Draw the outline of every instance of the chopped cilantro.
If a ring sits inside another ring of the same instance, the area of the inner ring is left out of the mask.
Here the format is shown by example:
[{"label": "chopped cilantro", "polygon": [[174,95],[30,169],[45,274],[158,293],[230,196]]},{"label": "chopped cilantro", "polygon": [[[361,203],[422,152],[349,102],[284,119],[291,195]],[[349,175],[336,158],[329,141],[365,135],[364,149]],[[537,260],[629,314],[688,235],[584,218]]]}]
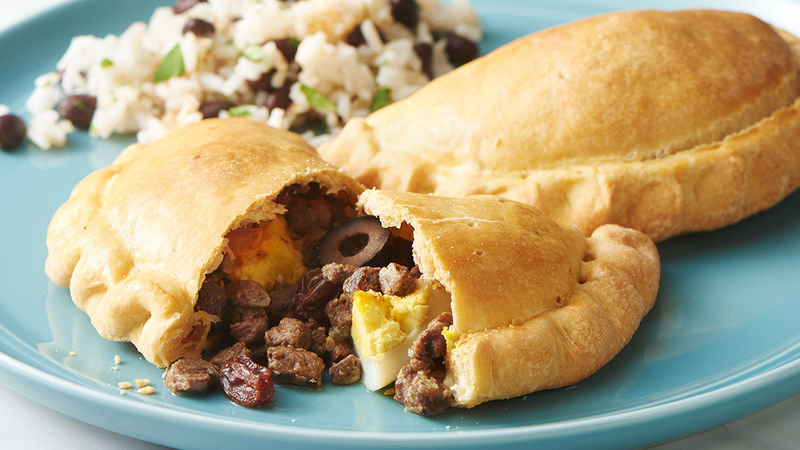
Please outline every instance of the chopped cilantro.
[{"label": "chopped cilantro", "polygon": [[100,66],[105,69],[113,65],[113,63],[110,59],[106,58],[100,62]]},{"label": "chopped cilantro", "polygon": [[379,90],[375,93],[370,106],[370,112],[373,112],[391,103],[392,102],[391,93],[391,88],[386,87]]},{"label": "chopped cilantro", "polygon": [[261,47],[256,45],[251,45],[244,50],[239,53],[240,56],[252,61],[257,62],[261,61],[263,58],[263,52]]},{"label": "chopped cilantro", "polygon": [[301,92],[305,95],[308,101],[309,105],[315,108],[326,110],[336,113],[338,112],[337,106],[330,100],[317,90],[309,86],[302,84],[300,88]]},{"label": "chopped cilantro", "polygon": [[85,111],[87,107],[86,107],[85,103],[81,102],[82,101],[77,101],[74,105],[77,109],[81,111]]},{"label": "chopped cilantro", "polygon": [[179,44],[176,44],[165,56],[159,64],[155,71],[154,80],[156,82],[162,82],[168,80],[173,77],[183,75],[185,70],[183,56]]},{"label": "chopped cilantro", "polygon": [[240,105],[227,109],[227,113],[229,117],[246,117],[250,116],[250,112],[247,105]]}]

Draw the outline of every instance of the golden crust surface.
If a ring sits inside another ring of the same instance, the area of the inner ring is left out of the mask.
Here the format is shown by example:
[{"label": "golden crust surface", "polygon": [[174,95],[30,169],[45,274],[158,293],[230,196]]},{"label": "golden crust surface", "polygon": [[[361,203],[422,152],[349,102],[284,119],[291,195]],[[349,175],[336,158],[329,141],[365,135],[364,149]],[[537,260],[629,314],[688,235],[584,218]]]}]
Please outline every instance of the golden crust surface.
[{"label": "golden crust surface", "polygon": [[455,405],[471,407],[483,402],[576,383],[599,369],[623,348],[655,301],[660,275],[660,266],[656,246],[648,236],[640,232],[614,225],[601,226],[587,239],[577,229],[561,227],[533,207],[493,196],[474,196],[457,199],[418,194],[368,190],[361,194],[358,204],[369,214],[378,216],[386,226],[396,227],[405,222],[414,227],[414,257],[424,277],[438,280],[451,295],[455,341],[448,344],[446,385],[454,392]]},{"label": "golden crust surface", "polygon": [[[359,197],[359,204],[369,214],[379,217],[385,226],[398,226],[405,221],[414,228],[413,252],[415,261],[424,275],[441,283],[452,297],[451,307],[455,327],[465,332],[482,331],[502,326],[522,324],[529,319],[561,306],[572,291],[579,276],[581,257],[584,251],[585,240],[577,229],[561,227],[535,208],[516,202],[492,196],[478,196],[455,198],[375,190],[367,190]],[[548,280],[540,283],[530,283],[529,280]]]},{"label": "golden crust surface", "polygon": [[579,382],[599,369],[609,361],[629,342],[643,317],[651,308],[657,295],[660,267],[656,246],[644,233],[614,225],[602,225],[588,238],[584,260],[581,264],[581,276],[564,306],[533,318],[518,326],[500,327],[489,331],[462,335],[446,355],[447,373],[445,383],[453,392],[455,405],[470,407],[489,400],[509,398],[540,390],[561,387]]},{"label": "golden crust surface", "polygon": [[247,119],[204,120],[175,130],[161,140],[147,145],[134,145],[123,151],[114,163],[89,175],[75,187],[69,199],[55,214],[48,229],[46,272],[55,283],[69,288],[74,303],[89,315],[99,334],[108,339],[133,342],[150,363],[163,366],[182,356],[199,356],[212,319],[203,312],[194,312],[197,294],[206,274],[220,264],[226,243],[225,234],[241,224],[267,219],[283,212],[283,207],[271,201],[287,184],[317,182],[331,192],[343,190],[354,198],[364,187],[317,157],[316,152],[295,134],[276,130]]},{"label": "golden crust surface", "polygon": [[603,223],[615,223],[639,229],[658,241],[685,232],[712,229],[729,224],[771,206],[800,186],[800,40],[747,14],[705,10],[667,12],[648,10],[608,14],[545,30],[519,39],[436,80],[407,99],[384,108],[363,119],[351,120],[337,139],[320,148],[320,154],[367,185],[386,189],[448,195],[497,194],[539,207],[561,224],[576,224],[587,234]]}]

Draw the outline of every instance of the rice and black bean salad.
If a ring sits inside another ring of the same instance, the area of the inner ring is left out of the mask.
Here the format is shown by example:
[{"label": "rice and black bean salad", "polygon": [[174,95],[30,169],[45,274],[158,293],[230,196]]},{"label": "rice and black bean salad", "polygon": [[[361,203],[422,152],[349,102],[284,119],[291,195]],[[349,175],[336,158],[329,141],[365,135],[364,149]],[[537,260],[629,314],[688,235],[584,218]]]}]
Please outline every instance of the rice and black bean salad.
[{"label": "rice and black bean salad", "polygon": [[39,76],[26,106],[31,115],[26,136],[41,149],[66,145],[67,136],[74,128],[87,129],[93,137],[107,138],[115,133],[135,133],[138,142],[150,142],[164,135],[170,128],[210,117],[246,116],[282,129],[310,130],[303,134],[316,146],[328,139],[351,117],[362,116],[391,102],[405,98],[432,79],[476,57],[482,32],[476,13],[466,0],[453,0],[445,4],[439,0],[178,0],[173,7],[157,7],[148,24],[135,22],[119,36],[76,36],[56,67],[56,71]]}]

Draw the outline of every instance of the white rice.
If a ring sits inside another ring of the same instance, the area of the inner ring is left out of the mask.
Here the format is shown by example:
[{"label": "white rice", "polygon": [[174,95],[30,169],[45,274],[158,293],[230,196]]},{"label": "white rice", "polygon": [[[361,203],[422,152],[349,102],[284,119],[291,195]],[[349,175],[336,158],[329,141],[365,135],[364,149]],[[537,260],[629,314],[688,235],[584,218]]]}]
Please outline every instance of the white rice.
[{"label": "white rice", "polygon": [[[389,0],[208,0],[176,16],[171,7],[156,8],[148,24],[136,21],[120,35],[75,37],[53,72],[40,76],[26,105],[32,116],[27,136],[42,149],[66,145],[66,137],[74,128],[70,122],[61,118],[56,109],[60,101],[67,95],[86,94],[97,97],[97,106],[89,131],[92,136],[106,138],[115,133],[136,133],[138,142],[150,142],[162,136],[172,127],[202,120],[199,108],[204,101],[228,99],[237,105],[236,114],[286,129],[302,125],[312,118],[323,118],[330,134],[318,136],[306,134],[313,144],[320,144],[339,131],[348,118],[367,115],[377,92],[389,88],[392,101],[402,100],[429,81],[413,48],[416,43],[431,43],[433,49],[432,71],[435,77],[453,69],[447,58],[444,39],[434,42],[432,30],[454,32],[477,42],[483,35],[477,16],[466,0],[454,0],[444,5],[438,0],[417,0],[420,10],[420,21],[415,33],[393,19]],[[256,80],[273,68],[272,87],[277,89],[288,79],[294,81],[289,90],[292,103],[286,110],[263,107],[267,92],[253,92],[246,81]],[[185,72],[157,83],[154,75],[164,56],[178,44]],[[201,19],[215,25],[214,37],[200,37],[182,31],[189,18]],[[299,42],[294,63],[288,63],[273,40],[291,38]],[[335,112],[310,103],[301,85],[312,88],[335,105]],[[367,44],[356,47],[346,44],[345,36],[358,26]],[[220,118],[232,115],[231,111],[221,111]]]}]

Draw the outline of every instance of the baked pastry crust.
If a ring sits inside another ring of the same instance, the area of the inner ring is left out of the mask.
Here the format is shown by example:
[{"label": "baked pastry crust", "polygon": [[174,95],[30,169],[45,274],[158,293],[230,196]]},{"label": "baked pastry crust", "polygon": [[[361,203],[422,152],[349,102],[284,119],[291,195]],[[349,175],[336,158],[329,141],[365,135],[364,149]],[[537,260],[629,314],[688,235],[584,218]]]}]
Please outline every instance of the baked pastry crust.
[{"label": "baked pastry crust", "polygon": [[800,40],[747,14],[706,10],[665,12],[648,10],[607,14],[538,32],[513,42],[434,81],[405,100],[383,108],[364,119],[352,119],[336,139],[320,148],[320,154],[365,184],[384,189],[458,196],[473,194],[497,194],[539,207],[559,223],[578,225],[587,235],[601,224],[614,223],[638,229],[659,240],[687,232],[713,229],[735,222],[771,206],[800,186]]},{"label": "baked pastry crust", "polygon": [[452,390],[456,406],[471,407],[489,400],[508,398],[535,391],[573,384],[592,374],[615,356],[628,342],[656,299],[660,274],[660,264],[655,243],[643,233],[615,225],[602,225],[587,239],[577,229],[559,226],[534,207],[492,196],[473,196],[458,199],[407,193],[369,190],[361,194],[358,205],[368,214],[379,217],[385,226],[397,227],[406,222],[414,228],[413,252],[423,277],[438,280],[450,294],[453,323],[450,331],[454,337],[448,344],[445,385]]},{"label": "baked pastry crust", "polygon": [[55,283],[69,288],[74,303],[89,315],[99,334],[108,339],[133,342],[150,363],[163,367],[181,356],[198,357],[203,347],[213,317],[203,311],[193,311],[204,276],[220,265],[227,242],[226,234],[242,224],[266,220],[284,212],[284,208],[273,200],[285,186],[317,182],[330,193],[342,191],[349,193],[353,202],[364,187],[320,159],[314,150],[297,135],[277,130],[247,119],[206,120],[175,130],[159,141],[145,145],[136,144],[124,150],[113,164],[89,175],[76,186],[69,199],[55,214],[48,229],[46,273]]},{"label": "baked pastry crust", "polygon": [[[162,367],[180,356],[199,356],[213,317],[193,309],[205,276],[221,264],[227,233],[243,224],[267,220],[285,211],[273,200],[285,186],[317,182],[329,192],[345,191],[353,202],[364,187],[321,160],[299,137],[244,119],[210,120],[175,130],[157,143],[127,148],[112,165],[90,175],[76,186],[69,200],[57,211],[49,227],[46,271],[53,281],[70,289],[74,302],[91,317],[93,325],[104,338],[133,342],[149,361]],[[437,280],[450,294],[454,321],[446,382],[453,391],[456,405],[470,407],[485,401],[578,382],[610,360],[628,341],[655,300],[660,266],[654,243],[643,233],[614,226],[601,227],[587,240],[578,229],[562,227],[531,206],[493,196],[450,198],[408,193],[369,190],[358,196],[357,209],[378,217],[387,228],[408,224],[413,228],[413,255],[424,277]]]}]

